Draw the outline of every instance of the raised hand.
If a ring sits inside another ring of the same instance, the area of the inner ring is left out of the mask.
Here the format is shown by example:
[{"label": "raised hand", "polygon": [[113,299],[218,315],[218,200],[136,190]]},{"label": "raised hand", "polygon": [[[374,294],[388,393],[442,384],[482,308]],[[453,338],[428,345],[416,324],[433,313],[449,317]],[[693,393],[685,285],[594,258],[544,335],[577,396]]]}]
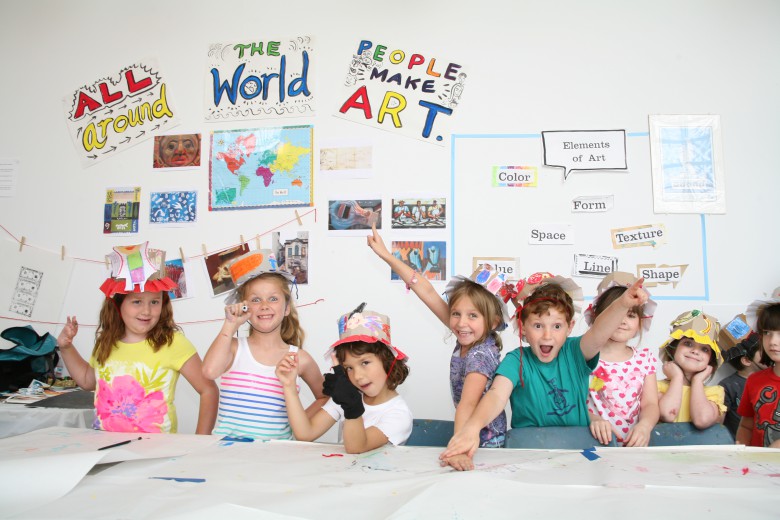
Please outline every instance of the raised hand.
[{"label": "raised hand", "polygon": [[377,231],[375,223],[372,226],[372,234],[367,236],[367,244],[372,250],[376,254],[382,259],[386,259],[390,254],[383,240]]},{"label": "raised hand", "polygon": [[72,345],[74,339],[78,332],[78,323],[76,317],[72,316],[73,317],[68,317],[65,325],[59,334],[57,340],[57,346],[60,347]]},{"label": "raised hand", "polygon": [[647,292],[642,287],[645,278],[639,278],[621,295],[622,303],[626,308],[630,308],[643,305],[647,302],[649,297]]},{"label": "raised hand", "polygon": [[346,419],[355,419],[361,417],[365,411],[361,392],[352,384],[345,372],[344,368],[337,361],[334,354],[334,360],[333,373],[325,374],[324,378],[323,393],[331,397],[335,403],[339,405],[343,410]]}]

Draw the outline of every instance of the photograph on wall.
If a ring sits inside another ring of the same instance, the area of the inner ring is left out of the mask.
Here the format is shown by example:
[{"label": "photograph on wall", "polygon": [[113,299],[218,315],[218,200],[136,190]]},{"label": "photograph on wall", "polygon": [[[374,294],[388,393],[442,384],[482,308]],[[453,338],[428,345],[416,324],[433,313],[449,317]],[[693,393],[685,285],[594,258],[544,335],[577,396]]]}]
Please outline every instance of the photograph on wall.
[{"label": "photograph on wall", "polygon": [[[437,281],[446,280],[446,242],[442,241],[393,241],[391,244],[391,253],[415,271],[421,274],[430,280],[436,280]],[[395,272],[391,271],[391,280],[397,281],[402,279]]]},{"label": "photograph on wall", "polygon": [[519,258],[509,257],[496,257],[478,256],[472,258],[472,273],[479,271],[486,271],[495,272],[504,276],[507,283],[517,284],[521,278],[520,271],[520,265]]},{"label": "photograph on wall", "polygon": [[184,169],[193,169],[201,166],[201,134],[197,133],[189,134],[178,134],[154,136],[153,164],[153,169],[158,170],[173,169],[177,170]]},{"label": "photograph on wall", "polygon": [[654,213],[725,213],[725,189],[720,124],[720,117],[716,115],[650,115],[649,120],[652,175],[653,179]]},{"label": "photograph on wall", "polygon": [[240,120],[314,116],[315,103],[314,41],[309,35],[287,38],[256,38],[231,42],[209,44],[205,80],[205,94],[204,119],[208,122],[235,121]]},{"label": "photograph on wall", "polygon": [[370,230],[375,223],[377,230],[382,228],[381,221],[382,202],[381,198],[367,199],[330,199],[328,202],[328,230],[332,232],[338,232],[344,234],[355,231],[359,234],[364,234],[365,230]]},{"label": "photograph on wall", "polygon": [[332,140],[320,144],[320,173],[336,178],[350,179],[359,178],[373,178],[373,173],[372,167],[373,145],[367,142],[348,141],[344,140],[337,142]]},{"label": "photograph on wall", "polygon": [[125,188],[110,188],[106,190],[106,194],[104,208],[104,215],[103,234],[113,234],[118,235],[136,233],[138,232],[138,223],[140,211],[140,201],[141,187],[127,187]]},{"label": "photograph on wall", "polygon": [[313,199],[313,126],[288,126],[286,127],[215,131],[211,133],[211,145],[209,167],[209,210],[224,210],[312,206]]},{"label": "photograph on wall", "polygon": [[249,248],[247,244],[228,248],[218,252],[210,254],[204,257],[204,265],[208,275],[213,296],[217,296],[235,288],[230,273],[228,266],[230,262],[242,255],[249,252]]},{"label": "photograph on wall", "polygon": [[442,56],[425,49],[412,48],[392,43],[374,40],[363,40],[355,44],[345,73],[335,115],[344,119],[443,146],[449,138],[449,128],[457,108],[461,103],[467,77],[466,70],[460,61],[447,56]]},{"label": "photograph on wall", "polygon": [[172,259],[165,262],[166,275],[176,283],[178,287],[168,292],[171,300],[184,299],[192,296],[188,290],[187,281],[187,274],[184,261],[181,259]]},{"label": "photograph on wall", "polygon": [[392,209],[391,228],[396,229],[441,229],[446,228],[446,199],[443,197],[429,198],[414,197],[392,198]]},{"label": "photograph on wall", "polygon": [[278,269],[291,273],[294,277],[297,285],[309,284],[309,231],[279,231],[272,233],[272,248],[277,261]]},{"label": "photograph on wall", "polygon": [[154,225],[162,227],[178,227],[196,223],[197,219],[197,191],[168,191],[164,192],[150,192],[150,199],[149,222]]},{"label": "photograph on wall", "polygon": [[87,167],[121,152],[138,143],[153,137],[159,128],[172,128],[178,124],[177,113],[170,99],[170,91],[155,59],[146,59],[117,69],[88,82],[65,95],[63,103],[67,121],[67,126],[83,167]]}]

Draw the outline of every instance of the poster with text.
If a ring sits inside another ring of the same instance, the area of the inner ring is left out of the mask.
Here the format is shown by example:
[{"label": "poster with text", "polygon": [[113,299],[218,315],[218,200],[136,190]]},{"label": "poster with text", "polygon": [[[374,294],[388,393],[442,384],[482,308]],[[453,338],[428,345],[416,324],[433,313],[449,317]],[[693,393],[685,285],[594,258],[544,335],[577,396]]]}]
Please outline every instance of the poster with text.
[{"label": "poster with text", "polygon": [[205,120],[210,122],[290,117],[314,116],[315,108],[315,93],[313,89],[313,40],[308,35],[291,38],[244,40],[230,43],[214,43],[209,46],[205,82]]},{"label": "poster with text", "polygon": [[63,100],[68,129],[83,167],[87,167],[123,151],[136,144],[168,130],[178,124],[177,113],[171,101],[168,87],[155,60],[146,59],[86,83],[65,96]]},{"label": "poster with text", "polygon": [[459,61],[420,49],[407,48],[386,42],[362,40],[354,47],[349,65],[346,69],[339,104],[335,115],[351,121],[379,128],[443,146],[446,138],[449,134],[450,121],[461,101],[467,76],[464,68]]},{"label": "poster with text", "polygon": [[216,131],[211,134],[211,154],[209,164],[209,210],[245,209],[281,207],[311,206],[313,199],[313,126],[289,126],[287,127]]}]

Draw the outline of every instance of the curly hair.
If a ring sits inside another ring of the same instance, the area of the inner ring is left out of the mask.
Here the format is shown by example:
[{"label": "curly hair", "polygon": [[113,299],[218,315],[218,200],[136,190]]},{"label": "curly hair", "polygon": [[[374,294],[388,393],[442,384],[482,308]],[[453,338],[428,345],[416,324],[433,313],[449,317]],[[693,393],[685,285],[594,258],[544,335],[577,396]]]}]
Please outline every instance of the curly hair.
[{"label": "curly hair", "polygon": [[[103,366],[117,343],[125,335],[125,325],[120,313],[120,309],[124,299],[132,294],[118,294],[104,300],[99,315],[99,323],[95,335],[95,344],[92,354],[99,365]],[[151,345],[154,352],[158,352],[163,346],[169,345],[173,342],[174,333],[181,330],[173,320],[173,310],[170,298],[166,291],[161,291],[162,309],[159,320],[155,326],[148,334],[146,339]]]},{"label": "curly hair", "polygon": [[[283,318],[280,331],[282,339],[285,343],[303,348],[303,343],[305,338],[305,334],[300,322],[297,311],[293,301],[290,286],[290,282],[282,275],[275,273],[263,273],[249,280],[241,285],[237,290],[237,296],[239,301],[243,301],[250,285],[259,280],[270,281],[276,283],[279,289],[284,295],[286,305],[290,311],[287,316]],[[250,329],[250,335],[254,333],[254,329]]]},{"label": "curly hair", "polygon": [[335,348],[336,356],[339,362],[343,364],[347,351],[354,356],[359,356],[368,353],[374,354],[381,360],[384,370],[387,375],[386,385],[390,390],[394,390],[399,385],[403,383],[409,374],[410,370],[406,363],[406,359],[398,360],[387,346],[380,342],[375,342],[371,343],[362,341],[357,341],[340,344]]},{"label": "curly hair", "polygon": [[503,349],[500,336],[496,329],[504,320],[501,306],[498,299],[481,285],[475,282],[466,279],[452,290],[449,295],[448,304],[450,310],[460,300],[464,298],[468,298],[480,314],[483,316],[485,333],[475,341],[474,345],[481,343],[485,340],[488,335],[492,336],[499,350]]}]

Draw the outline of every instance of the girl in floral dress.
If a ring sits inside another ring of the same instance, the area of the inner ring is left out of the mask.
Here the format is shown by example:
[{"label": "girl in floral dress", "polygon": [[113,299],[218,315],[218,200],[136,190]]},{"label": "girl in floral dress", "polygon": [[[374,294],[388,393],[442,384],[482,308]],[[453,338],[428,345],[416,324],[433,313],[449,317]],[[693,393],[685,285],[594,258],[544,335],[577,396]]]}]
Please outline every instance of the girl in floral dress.
[{"label": "girl in floral dress", "polygon": [[95,391],[95,429],[118,432],[173,433],[177,432],[177,415],[174,403],[176,384],[182,374],[200,395],[200,406],[196,434],[210,434],[215,422],[218,398],[218,390],[214,382],[203,377],[200,356],[175,323],[168,291],[177,286],[164,272],[164,252],[148,248],[148,242],[138,245],[115,248],[111,255],[112,275],[100,287],[106,297],[101,308],[94,349],[88,363],[79,353],[72,343],[79,329],[76,317],[69,317],[57,340],[63,361],[72,377],[81,388]]}]

